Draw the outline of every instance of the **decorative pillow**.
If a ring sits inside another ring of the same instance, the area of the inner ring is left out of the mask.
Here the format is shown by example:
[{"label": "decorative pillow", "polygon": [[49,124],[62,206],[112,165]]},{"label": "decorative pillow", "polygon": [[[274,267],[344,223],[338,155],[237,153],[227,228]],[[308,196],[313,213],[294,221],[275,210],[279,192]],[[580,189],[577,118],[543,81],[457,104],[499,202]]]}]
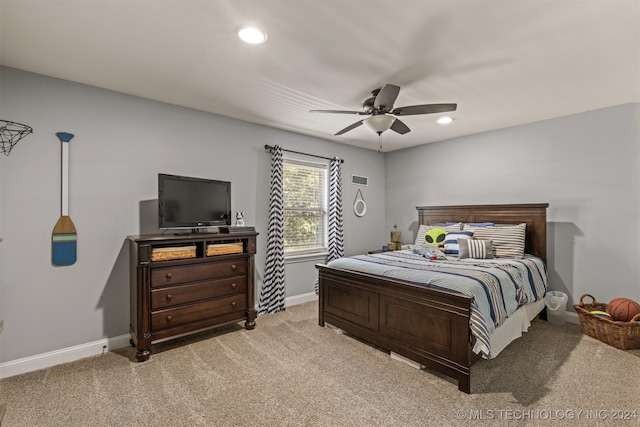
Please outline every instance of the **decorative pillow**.
[{"label": "decorative pillow", "polygon": [[458,239],[459,249],[459,258],[462,259],[466,258],[481,259],[489,259],[493,258],[492,240],[482,240],[474,238],[472,239]]},{"label": "decorative pillow", "polygon": [[474,229],[474,237],[477,239],[492,240],[493,246],[493,253],[495,258],[505,258],[520,259],[524,257],[526,226],[525,222],[517,225],[497,225],[494,227],[481,227]]},{"label": "decorative pillow", "polygon": [[445,250],[445,254],[450,255],[459,255],[459,246],[458,239],[469,239],[473,238],[473,232],[469,231],[459,231],[455,232],[450,232],[446,234],[444,246]]},{"label": "decorative pillow", "polygon": [[458,222],[451,225],[438,224],[428,225],[421,225],[419,226],[414,245],[416,246],[425,244],[425,236],[426,232],[430,230],[435,228],[439,228],[443,229],[448,232],[455,231],[460,231],[463,223]]},{"label": "decorative pillow", "polygon": [[425,233],[424,242],[422,243],[432,246],[443,246],[444,244],[445,238],[447,231],[441,228],[433,228]]},{"label": "decorative pillow", "polygon": [[462,229],[471,229],[479,227],[490,227],[495,225],[495,223],[491,222],[482,222],[480,223],[464,223]]}]

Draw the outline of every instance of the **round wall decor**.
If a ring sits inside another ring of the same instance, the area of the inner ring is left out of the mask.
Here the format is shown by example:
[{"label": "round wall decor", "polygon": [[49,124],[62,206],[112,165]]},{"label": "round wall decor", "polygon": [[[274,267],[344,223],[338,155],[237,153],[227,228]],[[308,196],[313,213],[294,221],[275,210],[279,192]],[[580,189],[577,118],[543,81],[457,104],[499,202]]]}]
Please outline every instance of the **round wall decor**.
[{"label": "round wall decor", "polygon": [[354,201],[354,212],[357,217],[362,217],[366,214],[367,206],[360,189],[358,189],[355,200]]}]

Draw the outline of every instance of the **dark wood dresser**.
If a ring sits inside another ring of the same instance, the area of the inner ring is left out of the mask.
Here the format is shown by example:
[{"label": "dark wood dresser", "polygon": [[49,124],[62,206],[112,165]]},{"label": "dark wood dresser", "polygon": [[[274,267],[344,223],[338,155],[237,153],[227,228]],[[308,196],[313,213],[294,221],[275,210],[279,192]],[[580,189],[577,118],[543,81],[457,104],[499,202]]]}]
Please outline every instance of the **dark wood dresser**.
[{"label": "dark wood dresser", "polygon": [[254,260],[257,232],[241,232],[226,234],[198,233],[192,234],[127,236],[130,243],[130,321],[131,345],[137,348],[136,357],[138,361],[145,361],[150,357],[152,344],[196,333],[219,326],[244,320],[246,329],[254,329],[257,314],[254,301]]}]

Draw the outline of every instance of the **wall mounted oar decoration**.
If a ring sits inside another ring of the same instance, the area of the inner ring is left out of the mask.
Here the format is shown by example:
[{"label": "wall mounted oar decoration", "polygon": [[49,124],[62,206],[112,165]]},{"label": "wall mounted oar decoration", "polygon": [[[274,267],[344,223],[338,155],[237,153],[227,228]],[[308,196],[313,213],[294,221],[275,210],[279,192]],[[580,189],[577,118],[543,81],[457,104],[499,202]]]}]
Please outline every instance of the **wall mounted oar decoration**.
[{"label": "wall mounted oar decoration", "polygon": [[70,133],[62,132],[58,132],[56,135],[62,143],[62,168],[61,191],[61,215],[56,224],[53,230],[52,237],[52,264],[55,266],[65,266],[75,264],[77,256],[77,235],[75,227],[69,215],[68,209],[69,203],[68,197],[69,181],[69,144],[74,135]]}]

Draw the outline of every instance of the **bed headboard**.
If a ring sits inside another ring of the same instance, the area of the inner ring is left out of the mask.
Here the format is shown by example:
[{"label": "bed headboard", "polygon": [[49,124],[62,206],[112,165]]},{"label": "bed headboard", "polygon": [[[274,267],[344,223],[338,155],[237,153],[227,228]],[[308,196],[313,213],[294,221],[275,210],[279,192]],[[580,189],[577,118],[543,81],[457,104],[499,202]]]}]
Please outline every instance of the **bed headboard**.
[{"label": "bed headboard", "polygon": [[491,222],[505,224],[513,224],[526,223],[525,252],[540,257],[546,262],[546,218],[548,203],[538,203],[534,204],[507,204],[485,205],[437,206],[417,206],[419,225],[441,224],[448,221],[457,222]]}]

